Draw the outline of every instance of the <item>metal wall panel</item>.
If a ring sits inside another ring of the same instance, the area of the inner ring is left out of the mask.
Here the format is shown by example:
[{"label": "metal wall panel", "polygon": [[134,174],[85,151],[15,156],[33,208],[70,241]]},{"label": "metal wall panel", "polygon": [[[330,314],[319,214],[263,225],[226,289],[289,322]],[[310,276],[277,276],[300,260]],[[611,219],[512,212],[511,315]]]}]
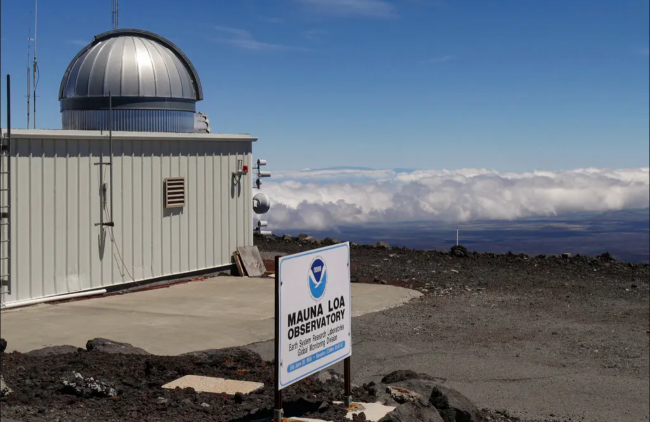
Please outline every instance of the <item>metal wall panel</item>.
[{"label": "metal wall panel", "polygon": [[[99,227],[101,209],[100,171],[104,171],[104,183],[109,184],[109,167],[96,165],[103,153],[105,163],[110,160],[107,139],[55,139],[19,138],[12,141],[12,288],[4,303],[16,302],[229,265],[235,247],[252,245],[252,175],[243,176],[239,185],[232,182],[238,159],[251,166],[252,141],[239,140],[194,140],[114,138],[113,229]],[[164,209],[162,196],[163,180],[167,177],[184,177],[186,181],[186,204],[184,208]],[[104,220],[108,220],[110,193],[109,187]]]},{"label": "metal wall panel", "polygon": [[[190,111],[164,110],[136,109],[114,109],[113,114],[113,131],[122,131],[162,132],[185,133],[191,133],[195,131],[196,116],[194,112]],[[62,120],[62,129],[67,130],[102,130],[107,131],[109,127],[109,110],[63,110],[61,114]]]}]

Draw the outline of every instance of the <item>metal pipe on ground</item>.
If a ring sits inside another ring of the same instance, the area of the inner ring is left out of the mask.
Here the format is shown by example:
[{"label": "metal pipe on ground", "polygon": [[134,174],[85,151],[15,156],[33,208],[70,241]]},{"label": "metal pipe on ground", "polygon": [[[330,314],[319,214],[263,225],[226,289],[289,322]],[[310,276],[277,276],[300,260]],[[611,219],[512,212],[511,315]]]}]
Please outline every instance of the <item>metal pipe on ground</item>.
[{"label": "metal pipe on ground", "polygon": [[102,294],[106,293],[108,291],[105,289],[101,289],[99,290],[95,290],[76,293],[60,295],[18,302],[11,303],[3,306],[2,310],[8,309],[12,309],[25,306],[49,302],[54,301],[58,301],[76,298]]}]

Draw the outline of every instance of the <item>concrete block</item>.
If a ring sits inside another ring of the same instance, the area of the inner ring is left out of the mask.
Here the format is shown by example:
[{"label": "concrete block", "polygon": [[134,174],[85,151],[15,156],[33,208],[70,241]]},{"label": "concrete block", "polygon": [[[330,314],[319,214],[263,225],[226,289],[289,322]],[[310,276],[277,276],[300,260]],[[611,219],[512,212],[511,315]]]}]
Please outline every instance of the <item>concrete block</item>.
[{"label": "concrete block", "polygon": [[190,387],[199,392],[205,392],[219,394],[226,394],[233,395],[237,393],[248,394],[264,386],[262,383],[234,380],[230,380],[219,378],[201,376],[187,375],[162,386],[162,388],[169,389],[174,389],[178,387],[182,389]]}]

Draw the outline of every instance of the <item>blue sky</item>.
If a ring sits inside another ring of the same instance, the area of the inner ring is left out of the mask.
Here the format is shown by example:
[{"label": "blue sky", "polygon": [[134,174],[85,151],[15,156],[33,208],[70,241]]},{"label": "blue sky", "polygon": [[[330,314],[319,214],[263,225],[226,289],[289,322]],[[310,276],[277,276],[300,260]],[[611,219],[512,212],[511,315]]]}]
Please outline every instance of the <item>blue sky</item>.
[{"label": "blue sky", "polygon": [[[197,107],[209,116],[214,132],[252,133],[260,138],[254,154],[269,161],[269,169],[294,169],[339,166],[436,169],[483,168],[504,171],[555,170],[588,167],[648,167],[649,157],[649,2],[645,0],[223,0],[182,2],[167,0],[121,0],[120,5],[120,28],[135,27],[157,32],[183,48],[198,70],[206,97]],[[76,52],[96,34],[111,29],[111,0],[40,0],[39,5],[38,52],[40,70],[38,120],[39,128],[60,128],[57,90],[64,71]],[[33,4],[26,0],[2,0],[1,9],[2,124],[5,128],[5,74],[11,73],[13,80],[14,127],[25,127],[25,83],[27,36]]]}]

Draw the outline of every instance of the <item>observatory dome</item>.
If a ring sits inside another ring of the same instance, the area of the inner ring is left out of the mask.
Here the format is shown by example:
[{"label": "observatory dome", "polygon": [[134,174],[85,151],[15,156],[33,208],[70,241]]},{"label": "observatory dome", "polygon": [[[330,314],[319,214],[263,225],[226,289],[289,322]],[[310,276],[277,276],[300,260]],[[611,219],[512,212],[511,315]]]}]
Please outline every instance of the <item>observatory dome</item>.
[{"label": "observatory dome", "polygon": [[[69,64],[62,79],[59,92],[63,129],[92,130],[108,130],[112,119],[112,130],[171,132],[193,132],[195,124],[195,103],[203,99],[201,84],[196,70],[182,51],[170,41],[154,33],[137,29],[119,29],[106,32],[95,36],[92,42],[82,49]],[[112,113],[108,112],[112,105]]]}]

